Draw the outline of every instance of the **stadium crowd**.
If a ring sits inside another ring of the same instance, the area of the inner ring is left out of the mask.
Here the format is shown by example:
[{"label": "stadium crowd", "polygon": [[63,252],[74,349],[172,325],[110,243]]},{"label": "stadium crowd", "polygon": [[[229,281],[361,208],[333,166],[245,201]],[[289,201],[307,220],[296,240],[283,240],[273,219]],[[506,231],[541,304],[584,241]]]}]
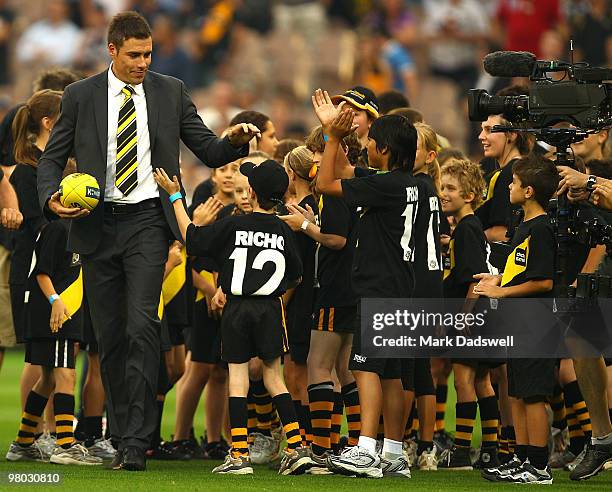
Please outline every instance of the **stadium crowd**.
[{"label": "stadium crowd", "polygon": [[[215,473],[251,474],[254,464],[268,464],[283,474],[333,474],[410,478],[410,470],[480,470],[485,480],[516,483],[553,483],[552,469],[567,469],[573,481],[591,478],[612,464],[612,359],[374,359],[363,355],[360,337],[360,298],[455,298],[472,307],[486,299],[551,297],[557,245],[546,207],[558,188],[612,225],[612,142],[607,129],[572,145],[578,171],[553,164],[548,150],[524,132],[492,132],[493,126],[509,124],[504,115],[491,115],[481,125],[467,122],[467,89],[477,87],[502,95],[529,95],[528,79],[495,79],[481,70],[482,55],[497,49],[529,51],[549,61],[571,57],[599,66],[612,66],[612,9],[608,0],[208,0],[59,0],[19,2],[0,0],[1,166],[0,351],[24,343],[25,362],[20,384],[22,411],[6,459],[107,466],[114,469],[145,470],[146,459],[185,460],[204,458],[222,460]],[[101,129],[105,166],[98,214],[71,207],[54,194],[62,176],[94,172],[87,134]],[[609,274],[611,266],[603,246],[581,249],[572,259],[572,282],[580,272]],[[100,299],[117,271],[127,296],[126,321]],[[176,419],[172,441],[163,441],[160,430],[166,394],[177,390]],[[108,93],[108,126],[91,116],[97,100],[84,92],[100,80]],[[452,371],[457,398],[455,434],[445,431],[447,382]],[[200,443],[194,430],[195,413],[202,396],[206,407],[206,432]],[[80,350],[88,354],[83,388],[75,388],[75,358]],[[136,229],[147,236],[133,244],[148,260],[134,264],[128,246]],[[121,338],[110,332],[109,322],[126,325],[126,354],[118,355]],[[157,239],[147,223],[164,223],[163,253],[150,247]],[[168,90],[159,116],[152,108],[163,103],[151,96],[150,80]],[[478,413],[483,434],[479,450],[470,447]],[[154,331],[130,332],[141,314]],[[129,279],[148,284],[157,295],[141,295]],[[156,277],[138,276],[162,256]],[[490,245],[506,240],[510,253],[500,256]],[[157,162],[153,141],[164,147],[165,162]],[[104,248],[87,241],[99,233]],[[155,352],[136,357],[136,348]]]}]

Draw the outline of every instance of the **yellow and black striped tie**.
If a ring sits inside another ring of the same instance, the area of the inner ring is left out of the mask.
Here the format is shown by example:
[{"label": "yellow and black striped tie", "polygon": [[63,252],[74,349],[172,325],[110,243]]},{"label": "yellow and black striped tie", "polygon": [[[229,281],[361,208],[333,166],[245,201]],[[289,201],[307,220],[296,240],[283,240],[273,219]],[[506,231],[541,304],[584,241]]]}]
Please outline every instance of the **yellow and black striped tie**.
[{"label": "yellow and black striped tie", "polygon": [[137,169],[138,165],[137,158],[137,126],[135,105],[133,100],[134,88],[127,85],[121,90],[124,96],[124,100],[119,112],[117,135],[116,176],[115,183],[116,187],[126,196],[137,186],[138,182]]}]

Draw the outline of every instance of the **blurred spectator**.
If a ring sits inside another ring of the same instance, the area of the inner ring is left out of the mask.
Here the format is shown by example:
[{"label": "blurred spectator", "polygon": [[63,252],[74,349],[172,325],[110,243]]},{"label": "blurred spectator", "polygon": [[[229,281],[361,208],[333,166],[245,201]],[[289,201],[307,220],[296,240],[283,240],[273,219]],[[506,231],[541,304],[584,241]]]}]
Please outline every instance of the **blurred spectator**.
[{"label": "blurred spectator", "polygon": [[406,48],[412,46],[418,39],[417,19],[408,7],[408,3],[404,0],[379,0],[378,5],[368,17],[366,22],[376,28],[385,32]]},{"label": "blurred spectator", "polygon": [[99,4],[103,6],[107,15],[111,18],[116,14],[122,11],[127,9],[128,0],[94,0]]},{"label": "blurred spectator", "polygon": [[325,10],[320,0],[278,0],[274,13],[276,25],[282,35],[286,36],[288,43],[288,48],[293,51],[295,64],[293,71],[293,79],[292,86],[294,94],[298,99],[305,99],[309,97],[313,88],[318,86],[317,61],[319,54],[321,39],[327,25]]},{"label": "blurred spectator", "polygon": [[46,18],[31,24],[24,32],[17,44],[16,53],[17,58],[21,63],[39,66],[59,65],[68,66],[72,64],[77,54],[81,39],[81,34],[78,28],[68,20],[68,8],[65,0],[50,0],[45,8]]},{"label": "blurred spectator", "polygon": [[[541,58],[545,60],[562,60],[567,58],[566,56],[565,41],[562,35],[558,31],[552,30],[544,32],[540,38],[539,51]],[[553,72],[548,74],[548,77],[554,80],[561,80],[565,78],[566,74],[562,72]]]},{"label": "blurred spectator", "polygon": [[183,81],[187,87],[193,88],[195,81],[193,67],[195,65],[183,48],[178,44],[177,29],[176,25],[170,17],[166,15],[160,15],[155,18],[153,25],[153,44],[154,49],[150,69],[154,71],[175,77]]},{"label": "blurred spectator", "polygon": [[484,13],[482,8],[476,0],[425,0],[425,17],[424,32],[429,45],[429,56],[431,71],[433,75],[453,81],[458,84],[461,97],[466,93],[467,89],[472,88],[478,76],[478,45],[487,39],[489,20]]},{"label": "blurred spectator", "polygon": [[135,11],[139,13],[146,18],[150,25],[152,25],[157,15],[163,14],[163,9],[160,0],[128,0],[125,10],[131,10]]},{"label": "blurred spectator", "polygon": [[198,61],[197,70],[197,84],[203,86],[209,86],[214,80],[217,67],[227,59],[227,53],[230,45],[232,28],[234,24],[236,13],[235,0],[209,0],[205,2],[200,2],[200,8],[204,8],[205,14],[198,22],[198,33],[196,45],[196,56]]},{"label": "blurred spectator", "polygon": [[9,75],[9,43],[11,39],[12,30],[12,26],[14,19],[14,12],[7,4],[7,0],[0,0],[0,86],[8,84],[11,81]]},{"label": "blurred spectator", "polygon": [[372,31],[372,36],[380,51],[385,63],[390,67],[392,75],[392,88],[408,94],[413,98],[417,96],[418,86],[414,61],[409,51],[409,47],[413,46],[418,39],[417,20],[413,13],[408,9],[407,4],[404,0],[380,0],[378,7],[365,19],[366,24]]},{"label": "blurred spectator", "polygon": [[372,35],[372,33],[368,33],[360,37],[357,46],[357,58],[355,80],[360,84],[370,88],[376,93],[388,91],[393,86],[393,75],[392,68],[384,57],[383,50],[386,39],[384,36]]},{"label": "blurred spectator", "polygon": [[609,0],[589,0],[586,5],[590,8],[585,12],[572,19],[571,24],[572,35],[575,42],[576,55],[575,59],[578,61],[585,61],[595,66],[609,66],[612,61],[612,2]]},{"label": "blurred spectator", "polygon": [[494,28],[493,32],[498,33],[502,37],[501,41],[505,50],[520,51],[528,51],[540,56],[539,49],[540,38],[546,30],[559,29],[561,33],[565,33],[560,5],[560,0],[500,0],[496,15],[499,29]]},{"label": "blurred spectator", "polygon": [[81,47],[78,51],[74,64],[76,68],[90,74],[96,73],[108,67],[110,63],[110,58],[108,54],[107,41],[108,18],[102,5],[94,3],[91,9],[88,9],[83,17],[84,27]]},{"label": "blurred spectator", "polygon": [[382,115],[388,114],[392,110],[398,108],[409,108],[410,104],[408,98],[402,93],[396,90],[384,91],[386,92],[377,93],[377,97],[379,110],[379,114]]},{"label": "blurred spectator", "polygon": [[232,87],[229,82],[222,80],[217,80],[211,88],[210,95],[204,108],[198,111],[198,113],[207,127],[219,134],[228,127],[230,122],[235,115],[242,111],[242,109],[233,105],[233,99],[234,95]]}]

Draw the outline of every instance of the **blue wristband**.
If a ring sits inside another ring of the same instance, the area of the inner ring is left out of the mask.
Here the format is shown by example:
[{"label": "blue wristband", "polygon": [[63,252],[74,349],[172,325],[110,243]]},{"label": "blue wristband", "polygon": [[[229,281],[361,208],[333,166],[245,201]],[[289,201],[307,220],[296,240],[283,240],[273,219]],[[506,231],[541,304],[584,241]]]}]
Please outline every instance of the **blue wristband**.
[{"label": "blue wristband", "polygon": [[182,199],[182,193],[179,191],[169,196],[169,200],[171,204],[180,199]]},{"label": "blue wristband", "polygon": [[52,294],[54,295],[49,296],[49,301],[52,306],[53,304],[56,300],[60,298],[61,297],[57,294]]}]

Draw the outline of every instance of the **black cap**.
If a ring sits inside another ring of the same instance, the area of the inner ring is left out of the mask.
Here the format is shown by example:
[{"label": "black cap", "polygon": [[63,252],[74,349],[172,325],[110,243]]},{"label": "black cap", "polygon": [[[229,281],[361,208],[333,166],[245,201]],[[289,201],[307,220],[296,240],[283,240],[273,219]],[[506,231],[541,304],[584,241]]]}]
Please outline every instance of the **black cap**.
[{"label": "black cap", "polygon": [[257,165],[250,162],[243,163],[240,167],[240,172],[248,178],[249,184],[256,194],[259,200],[283,200],[289,184],[289,179],[284,167],[274,160],[268,159]]},{"label": "black cap", "polygon": [[331,99],[334,104],[338,104],[342,100],[343,100],[360,109],[364,110],[375,118],[379,118],[379,108],[376,96],[372,90],[362,86],[357,86],[348,90],[341,95],[333,96]]}]

